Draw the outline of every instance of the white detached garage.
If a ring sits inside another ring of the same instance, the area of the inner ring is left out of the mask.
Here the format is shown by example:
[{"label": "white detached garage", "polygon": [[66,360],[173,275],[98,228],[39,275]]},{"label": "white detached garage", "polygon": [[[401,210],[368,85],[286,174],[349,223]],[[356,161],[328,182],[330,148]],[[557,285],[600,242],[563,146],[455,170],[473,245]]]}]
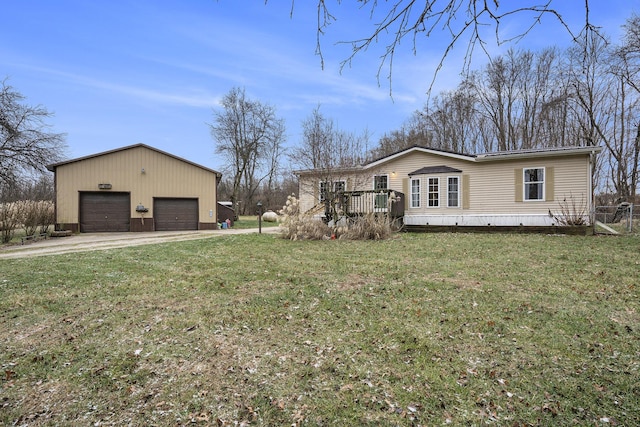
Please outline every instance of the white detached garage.
[{"label": "white detached garage", "polygon": [[49,165],[48,169],[55,173],[56,205],[56,228],[71,230],[75,232],[106,232],[216,229],[217,225],[217,185],[221,177],[221,173],[144,144],[137,144],[113,150]]}]

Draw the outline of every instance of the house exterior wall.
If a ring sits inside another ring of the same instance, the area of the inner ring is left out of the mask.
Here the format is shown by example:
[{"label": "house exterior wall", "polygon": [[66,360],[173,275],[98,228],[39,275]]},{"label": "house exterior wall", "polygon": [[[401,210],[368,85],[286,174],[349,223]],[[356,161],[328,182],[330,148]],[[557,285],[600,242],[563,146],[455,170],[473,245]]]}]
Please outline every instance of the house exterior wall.
[{"label": "house exterior wall", "polygon": [[[56,167],[56,222],[74,229],[79,222],[79,193],[84,191],[130,192],[131,229],[140,231],[153,229],[153,198],[198,198],[200,228],[216,228],[216,201],[217,178],[214,172],[143,146],[135,147],[112,152],[62,164]],[[135,210],[140,203],[149,210],[143,216]],[[101,190],[98,184],[110,184],[112,188]]]},{"label": "house exterior wall", "polygon": [[[373,175],[387,175],[390,189],[405,193],[405,210],[404,223],[408,225],[461,226],[547,226],[558,225],[556,220],[549,213],[557,214],[561,213],[561,205],[568,206],[575,205],[587,221],[591,208],[591,181],[590,158],[589,154],[554,156],[544,156],[510,159],[475,160],[471,157],[440,155],[414,150],[368,169],[364,169],[360,176],[367,176],[356,190],[373,190]],[[545,198],[541,201],[522,201],[524,183],[516,177],[523,174],[522,169],[545,168]],[[457,207],[447,207],[447,181],[448,177],[458,177],[459,187],[459,202]],[[439,207],[428,206],[428,178],[439,178]],[[411,206],[411,178],[420,180],[420,205],[416,208]],[[414,175],[408,175],[422,168],[444,166],[462,171]],[[308,176],[301,176],[300,184],[311,188],[313,179]],[[301,205],[308,206],[306,199]]]},{"label": "house exterior wall", "polygon": [[302,212],[306,212],[317,206],[320,202],[320,182],[326,181],[337,182],[344,181],[346,191],[351,191],[360,190],[370,183],[372,183],[373,176],[368,172],[333,171],[325,174],[315,174],[300,176],[299,183],[299,207]]}]

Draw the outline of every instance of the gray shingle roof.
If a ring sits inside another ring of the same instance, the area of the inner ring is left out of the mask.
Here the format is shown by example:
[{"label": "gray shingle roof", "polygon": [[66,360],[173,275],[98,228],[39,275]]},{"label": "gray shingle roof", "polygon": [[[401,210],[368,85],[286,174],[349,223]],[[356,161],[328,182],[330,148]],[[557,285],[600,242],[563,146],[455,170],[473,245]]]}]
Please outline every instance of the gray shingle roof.
[{"label": "gray shingle roof", "polygon": [[432,174],[445,173],[461,173],[461,170],[450,167],[443,165],[439,166],[424,167],[408,174],[409,176],[418,175]]}]

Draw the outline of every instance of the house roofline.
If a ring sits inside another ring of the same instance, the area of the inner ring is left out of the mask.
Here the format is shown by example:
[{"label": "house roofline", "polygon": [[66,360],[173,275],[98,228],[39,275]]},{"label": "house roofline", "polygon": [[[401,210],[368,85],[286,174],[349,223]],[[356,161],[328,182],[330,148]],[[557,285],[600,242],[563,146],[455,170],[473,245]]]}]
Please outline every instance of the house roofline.
[{"label": "house roofline", "polygon": [[145,148],[170,157],[186,163],[212,173],[216,174],[218,181],[223,175],[219,172],[183,158],[161,150],[151,146],[141,143],[131,145],[110,150],[85,156],[80,157],[59,162],[47,165],[46,168],[50,171],[54,173],[57,167],[98,157],[123,151],[136,148]]},{"label": "house roofline", "polygon": [[414,145],[414,146],[401,150],[391,154],[372,161],[364,165],[365,169],[371,168],[409,153],[413,151],[417,151],[427,153],[469,161],[474,161],[476,155],[471,155],[450,151],[440,149],[436,149],[418,145]]},{"label": "house roofline", "polygon": [[602,151],[602,146],[558,147],[493,152],[478,154],[464,154],[451,151],[436,149],[416,145],[365,164],[362,169],[368,169],[374,167],[415,151],[472,162],[482,162],[545,157],[552,157],[581,154],[596,154]]},{"label": "house roofline", "polygon": [[558,147],[522,150],[517,150],[498,152],[491,152],[476,155],[475,162],[508,160],[513,159],[548,157],[554,157],[578,154],[595,154],[602,151],[602,146],[586,146],[574,147]]},{"label": "house roofline", "polygon": [[329,174],[334,175],[336,174],[353,173],[361,171],[364,168],[361,166],[354,166],[352,167],[343,167],[329,168],[309,169],[297,170],[293,171],[293,174],[298,176],[303,175],[309,175],[313,174],[318,175]]},{"label": "house roofline", "polygon": [[548,157],[556,157],[569,155],[590,154],[596,154],[602,151],[602,146],[559,147],[491,152],[471,155],[436,149],[416,145],[378,159],[360,166],[345,168],[323,169],[312,169],[293,171],[297,175],[309,175],[313,174],[320,175],[324,173],[352,173],[373,168],[392,160],[415,151],[420,152],[477,163],[486,162]]}]

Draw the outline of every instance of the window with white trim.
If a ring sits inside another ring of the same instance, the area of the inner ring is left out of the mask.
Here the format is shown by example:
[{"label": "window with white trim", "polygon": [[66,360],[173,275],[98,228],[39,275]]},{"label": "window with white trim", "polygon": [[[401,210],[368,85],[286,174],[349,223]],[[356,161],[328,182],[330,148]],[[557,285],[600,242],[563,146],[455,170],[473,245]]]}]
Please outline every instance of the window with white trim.
[{"label": "window with white trim", "polygon": [[524,201],[540,201],[544,200],[544,182],[545,168],[529,168],[523,170],[524,177],[523,181],[524,189]]},{"label": "window with white trim", "polygon": [[420,179],[412,178],[411,181],[411,208],[419,208],[420,206]]},{"label": "window with white trim", "polygon": [[428,191],[427,195],[428,197],[428,207],[439,207],[439,177],[433,177],[428,179]]},{"label": "window with white trim", "polygon": [[460,194],[459,177],[447,177],[447,207],[460,207],[459,196]]},{"label": "window with white trim", "polygon": [[[388,190],[388,175],[374,175],[374,190]],[[386,192],[383,194],[376,194],[374,200],[374,209],[384,209],[387,207],[388,195]]]}]

